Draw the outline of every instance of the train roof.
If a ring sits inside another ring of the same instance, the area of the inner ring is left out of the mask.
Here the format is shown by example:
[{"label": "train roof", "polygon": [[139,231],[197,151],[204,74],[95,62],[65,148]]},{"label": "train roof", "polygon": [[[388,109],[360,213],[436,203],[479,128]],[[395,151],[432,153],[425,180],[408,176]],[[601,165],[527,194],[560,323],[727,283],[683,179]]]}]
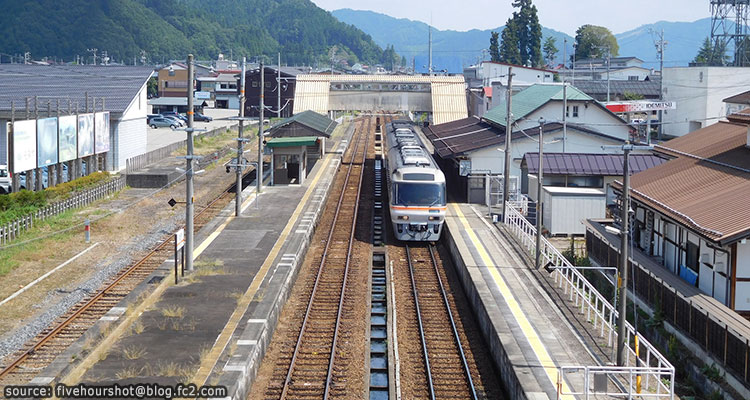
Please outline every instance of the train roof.
[{"label": "train roof", "polygon": [[409,121],[398,120],[391,123],[387,132],[388,138],[388,155],[389,161],[393,167],[401,169],[406,167],[419,168],[428,168],[439,169],[435,162],[426,149],[421,139],[414,129],[412,123]]}]

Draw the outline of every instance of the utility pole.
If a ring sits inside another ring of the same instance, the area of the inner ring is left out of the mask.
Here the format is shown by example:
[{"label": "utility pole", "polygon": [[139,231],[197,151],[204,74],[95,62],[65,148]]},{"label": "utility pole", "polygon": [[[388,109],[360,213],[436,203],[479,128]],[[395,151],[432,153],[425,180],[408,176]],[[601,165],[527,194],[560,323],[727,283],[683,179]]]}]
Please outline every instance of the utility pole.
[{"label": "utility pole", "polygon": [[259,64],[260,74],[260,94],[259,123],[258,146],[258,152],[256,180],[256,195],[260,194],[262,190],[263,164],[263,147],[264,125],[264,107],[265,109],[264,100],[264,74],[265,76],[263,61],[261,60]]},{"label": "utility pole", "polygon": [[536,240],[535,263],[535,268],[540,269],[541,253],[541,241],[542,219],[543,174],[543,128],[545,121],[543,118],[539,118],[539,151],[537,192],[536,213]]},{"label": "utility pole", "polygon": [[629,156],[632,146],[627,146],[631,143],[627,142],[624,147],[623,176],[623,186],[621,206],[621,219],[622,219],[620,259],[620,279],[618,283],[618,289],[620,302],[618,305],[618,331],[617,354],[617,366],[624,366],[627,358],[626,352],[625,335],[627,300],[628,259],[629,218],[629,186],[630,182],[629,171]]},{"label": "utility pole", "polygon": [[244,165],[243,160],[243,134],[245,110],[245,92],[246,58],[243,56],[241,72],[242,71],[240,87],[240,96],[239,100],[240,104],[239,116],[238,143],[236,163],[235,210],[235,216],[239,217],[241,212],[242,194],[242,174]]},{"label": "utility pole", "polygon": [[280,67],[281,69],[280,51],[278,54],[277,82],[277,117],[281,119],[281,91],[282,87],[281,82],[281,74]]},{"label": "utility pole", "polygon": [[432,42],[432,28],[430,23],[429,27],[428,42],[428,51],[429,55],[428,66],[428,72],[429,76],[432,76],[433,71]]},{"label": "utility pole", "polygon": [[187,95],[188,103],[188,108],[187,112],[188,120],[186,132],[187,132],[186,179],[186,223],[185,254],[185,266],[187,271],[192,271],[193,267],[194,225],[194,197],[193,182],[194,174],[192,161],[194,156],[193,137],[194,112],[193,107],[194,88],[193,84],[194,74],[194,63],[193,54],[188,54],[188,80],[187,85],[188,91]]},{"label": "utility pole", "polygon": [[503,188],[502,207],[501,212],[503,216],[503,220],[505,221],[507,210],[507,202],[509,198],[509,184],[511,149],[512,123],[512,109],[511,105],[512,101],[512,79],[513,75],[512,71],[512,67],[508,66],[507,106],[505,144],[504,159],[503,182]]},{"label": "utility pole", "polygon": [[609,104],[610,100],[610,72],[611,56],[611,52],[609,46],[607,48],[607,101]]},{"label": "utility pole", "polygon": [[563,114],[562,118],[563,124],[563,131],[562,152],[564,153],[566,152],[567,134],[567,112],[568,114],[567,105],[567,83],[563,81]]},{"label": "utility pole", "polygon": [[[655,42],[655,46],[658,53],[660,64],[660,95],[659,97],[660,101],[663,101],[664,63],[664,49],[668,43],[664,39],[664,32],[662,28],[659,37],[659,41]],[[663,130],[663,110],[659,110],[658,115],[659,123],[657,131],[657,137],[659,141],[661,141]],[[649,137],[650,139],[650,132],[648,132]]]}]

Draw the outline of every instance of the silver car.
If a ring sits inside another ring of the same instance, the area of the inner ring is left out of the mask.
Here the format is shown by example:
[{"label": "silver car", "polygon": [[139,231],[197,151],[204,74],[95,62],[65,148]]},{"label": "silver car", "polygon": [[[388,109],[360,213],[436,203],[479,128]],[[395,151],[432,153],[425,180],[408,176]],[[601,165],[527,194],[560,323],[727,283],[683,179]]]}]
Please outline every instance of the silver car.
[{"label": "silver car", "polygon": [[149,125],[151,128],[166,127],[170,127],[171,129],[175,129],[180,126],[177,122],[171,119],[162,117],[154,117],[149,121]]},{"label": "silver car", "polygon": [[9,173],[6,165],[0,165],[0,194],[6,194],[11,193],[12,189],[12,183],[11,176]]}]

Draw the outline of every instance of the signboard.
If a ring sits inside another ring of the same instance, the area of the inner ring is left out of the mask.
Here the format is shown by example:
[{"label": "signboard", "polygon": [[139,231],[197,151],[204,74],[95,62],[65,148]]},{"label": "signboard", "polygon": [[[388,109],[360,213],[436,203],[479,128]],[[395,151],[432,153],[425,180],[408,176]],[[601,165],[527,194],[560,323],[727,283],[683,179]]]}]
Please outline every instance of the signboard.
[{"label": "signboard", "polygon": [[70,115],[66,116],[62,116],[58,118],[58,138],[59,162],[65,162],[73,160],[77,158],[77,117],[74,115]]},{"label": "signboard", "polygon": [[194,92],[194,98],[197,100],[210,100],[211,98],[211,93],[206,91],[198,91]]},{"label": "signboard", "polygon": [[606,104],[606,108],[615,113],[643,112],[665,110],[672,110],[677,108],[676,102],[672,101],[631,101],[633,102],[610,103]]},{"label": "signboard", "polygon": [[37,160],[36,156],[37,142],[36,129],[37,125],[35,120],[28,120],[24,121],[16,121],[13,125],[13,162],[13,173],[18,173],[30,170],[35,169]]},{"label": "signboard", "polygon": [[110,129],[109,112],[101,112],[95,114],[95,121],[94,125],[95,131],[95,153],[99,154],[110,150]]},{"label": "signboard", "polygon": [[82,114],[78,116],[78,158],[89,156],[94,153],[94,114]]},{"label": "signboard", "polygon": [[183,248],[183,247],[185,243],[185,232],[184,228],[179,229],[175,234],[175,251],[178,251]]},{"label": "signboard", "polygon": [[471,171],[471,160],[460,160],[459,163],[459,175],[462,176],[466,176],[470,175]]},{"label": "signboard", "polygon": [[58,162],[58,136],[57,117],[36,120],[37,126],[37,163],[38,167],[43,167],[55,164]]}]

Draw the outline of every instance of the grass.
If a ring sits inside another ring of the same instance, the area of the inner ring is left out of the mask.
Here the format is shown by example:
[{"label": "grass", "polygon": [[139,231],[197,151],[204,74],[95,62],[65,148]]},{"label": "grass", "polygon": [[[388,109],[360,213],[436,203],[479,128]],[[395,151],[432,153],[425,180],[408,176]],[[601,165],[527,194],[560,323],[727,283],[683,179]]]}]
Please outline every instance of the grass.
[{"label": "grass", "polygon": [[[24,261],[31,260],[34,254],[52,246],[62,248],[72,240],[76,235],[80,235],[81,242],[83,239],[83,234],[74,230],[55,234],[45,241],[37,240],[26,243],[13,245],[3,248],[0,252],[0,276],[6,275],[21,264]],[[73,210],[69,210],[56,216],[51,217],[43,221],[38,220],[34,221],[34,227],[23,234],[17,239],[17,243],[38,238],[51,233],[63,230],[83,221],[83,217],[77,216]]]},{"label": "grass", "polygon": [[201,277],[213,276],[220,275],[224,275],[227,273],[223,267],[223,261],[219,260],[212,260],[208,261],[201,261],[194,263],[195,271],[186,277],[181,283],[181,285],[188,285],[197,282],[199,282]]},{"label": "grass", "polygon": [[163,316],[169,318],[176,318],[180,319],[184,317],[185,308],[181,306],[177,306],[173,305],[165,308],[161,310],[162,317]]},{"label": "grass", "polygon": [[141,334],[145,329],[145,327],[141,320],[137,320],[133,325],[132,328],[132,332],[135,334]]},{"label": "grass", "polygon": [[129,367],[119,371],[115,375],[118,380],[130,379],[138,377],[143,370],[143,368],[137,368],[133,366]]},{"label": "grass", "polygon": [[137,346],[133,345],[135,346],[131,346],[125,347],[122,351],[123,357],[128,360],[136,360],[144,356],[148,352],[141,346]]}]

